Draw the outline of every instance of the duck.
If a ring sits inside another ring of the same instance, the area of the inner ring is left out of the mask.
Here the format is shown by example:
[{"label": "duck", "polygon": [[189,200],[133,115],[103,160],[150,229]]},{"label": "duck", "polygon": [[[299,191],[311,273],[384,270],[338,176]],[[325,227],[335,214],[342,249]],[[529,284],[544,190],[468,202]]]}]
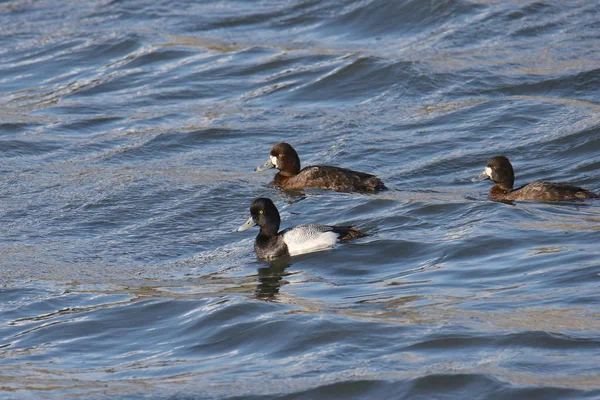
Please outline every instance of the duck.
[{"label": "duck", "polygon": [[590,198],[600,198],[600,195],[583,188],[564,183],[546,182],[538,181],[530,183],[513,190],[514,181],[515,180],[513,167],[508,158],[504,156],[496,156],[489,159],[483,172],[479,177],[473,180],[476,181],[488,179],[493,181],[496,184],[490,189],[489,197],[491,200],[502,201],[517,201],[521,200],[544,201],[559,201],[578,200]]},{"label": "duck", "polygon": [[257,225],[261,228],[254,242],[254,249],[258,258],[268,260],[280,257],[285,257],[329,249],[337,243],[365,237],[366,235],[358,229],[352,226],[341,226],[310,224],[303,224],[280,231],[280,215],[274,203],[268,198],[256,198],[250,206],[250,217],[243,225],[236,229],[239,233]]},{"label": "duck", "polygon": [[271,147],[269,161],[254,170],[263,171],[270,168],[276,168],[280,171],[275,175],[273,182],[269,186],[279,188],[283,190],[300,190],[308,188],[314,188],[346,192],[374,192],[388,189],[378,177],[373,175],[344,168],[323,165],[309,166],[301,169],[300,159],[295,149],[288,143],[282,142]]}]

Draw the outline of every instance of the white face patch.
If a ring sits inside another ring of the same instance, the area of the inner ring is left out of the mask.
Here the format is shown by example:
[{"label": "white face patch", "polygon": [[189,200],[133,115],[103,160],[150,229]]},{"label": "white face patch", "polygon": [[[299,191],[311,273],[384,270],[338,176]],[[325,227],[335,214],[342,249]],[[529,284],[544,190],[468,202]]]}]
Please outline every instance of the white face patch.
[{"label": "white face patch", "polygon": [[492,177],[492,168],[488,166],[486,166],[484,171],[487,176],[491,179]]},{"label": "white face patch", "polygon": [[277,168],[281,167],[278,164],[278,158],[275,156],[270,156],[270,159],[273,165]]}]

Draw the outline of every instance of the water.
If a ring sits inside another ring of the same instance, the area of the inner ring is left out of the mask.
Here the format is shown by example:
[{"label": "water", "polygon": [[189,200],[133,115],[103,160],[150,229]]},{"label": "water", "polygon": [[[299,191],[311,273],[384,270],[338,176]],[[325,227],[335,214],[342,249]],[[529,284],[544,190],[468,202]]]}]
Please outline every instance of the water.
[{"label": "water", "polygon": [[[594,1],[311,1],[62,1],[0,2],[0,398],[235,398],[600,399],[600,321],[598,288],[600,267],[600,202],[500,204],[486,200],[490,182],[471,183],[491,156],[503,154],[512,158],[519,184],[539,179],[570,182],[600,192],[600,7]],[[259,195],[272,198],[282,213],[282,227],[305,223],[354,224],[370,234],[367,238],[326,251],[268,263],[256,260],[251,247],[256,231],[230,233],[247,219],[250,202]],[[266,188],[273,172],[252,173],[279,140],[294,144],[304,165],[326,163],[378,174],[392,190],[375,195],[309,191],[304,198]]]}]

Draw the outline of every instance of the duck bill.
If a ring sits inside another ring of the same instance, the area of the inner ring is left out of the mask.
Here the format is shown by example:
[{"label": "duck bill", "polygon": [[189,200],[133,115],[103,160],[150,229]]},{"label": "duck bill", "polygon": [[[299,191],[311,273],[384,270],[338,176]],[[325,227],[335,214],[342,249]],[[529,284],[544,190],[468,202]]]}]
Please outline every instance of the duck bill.
[{"label": "duck bill", "polygon": [[471,182],[479,182],[485,180],[490,179],[488,175],[487,176],[485,169],[480,175],[476,177],[471,179]]},{"label": "duck bill", "polygon": [[237,229],[236,231],[239,232],[245,231],[252,227],[256,225],[256,223],[251,216],[245,223],[238,228]]},{"label": "duck bill", "polygon": [[260,172],[264,171],[268,169],[275,168],[275,166],[272,162],[270,158],[267,162],[255,168],[255,172]]}]

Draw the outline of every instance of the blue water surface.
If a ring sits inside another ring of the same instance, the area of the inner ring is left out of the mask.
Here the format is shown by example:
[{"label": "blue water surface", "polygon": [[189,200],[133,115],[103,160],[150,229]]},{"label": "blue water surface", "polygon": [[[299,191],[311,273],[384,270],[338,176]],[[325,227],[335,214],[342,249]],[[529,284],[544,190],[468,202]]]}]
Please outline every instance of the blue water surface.
[{"label": "blue water surface", "polygon": [[[517,185],[536,180],[565,181],[600,193],[600,8],[595,1],[374,0],[194,1],[36,1],[0,2],[0,399],[124,398],[221,399],[409,398],[417,399],[600,399],[600,201],[508,204],[488,201],[489,182],[471,183],[491,156],[506,154],[515,166]],[[325,251],[269,262],[257,260],[252,247],[257,230],[231,233],[248,218],[250,204],[255,197],[270,197],[281,211],[283,228],[302,223],[353,224],[369,236]],[[252,171],[267,159],[271,146],[285,140],[297,148],[303,164],[337,165],[378,175],[391,189],[376,195],[315,190],[289,194],[267,186],[274,173]]]}]

